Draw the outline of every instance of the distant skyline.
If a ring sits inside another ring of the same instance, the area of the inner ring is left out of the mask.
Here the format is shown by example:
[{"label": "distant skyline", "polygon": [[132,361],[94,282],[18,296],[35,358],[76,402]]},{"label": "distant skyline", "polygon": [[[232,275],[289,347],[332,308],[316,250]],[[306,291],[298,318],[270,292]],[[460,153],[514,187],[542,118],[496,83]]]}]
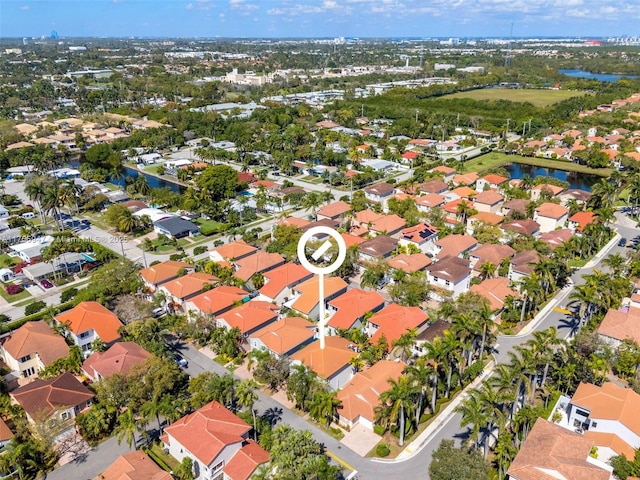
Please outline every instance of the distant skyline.
[{"label": "distant skyline", "polygon": [[240,37],[465,37],[508,37],[513,22],[513,37],[574,36],[585,37],[640,36],[640,9],[636,1],[621,2],[617,0],[1,0],[0,5],[0,37],[32,37],[49,36],[51,31],[56,31],[60,37]]}]

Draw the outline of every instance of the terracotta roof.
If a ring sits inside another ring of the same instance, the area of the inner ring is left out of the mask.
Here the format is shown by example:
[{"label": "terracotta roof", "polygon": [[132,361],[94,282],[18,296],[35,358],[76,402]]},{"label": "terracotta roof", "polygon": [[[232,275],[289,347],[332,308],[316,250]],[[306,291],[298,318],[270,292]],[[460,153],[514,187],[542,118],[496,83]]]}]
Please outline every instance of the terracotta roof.
[{"label": "terracotta roof", "polygon": [[428,194],[420,196],[415,199],[416,204],[429,208],[434,208],[432,207],[440,206],[444,204],[446,200],[444,196],[440,194],[434,193],[428,193]]},{"label": "terracotta roof", "polygon": [[504,200],[503,196],[497,192],[493,190],[487,190],[477,194],[473,199],[473,202],[483,204],[490,205],[494,205]]},{"label": "terracotta roof", "polygon": [[481,178],[492,184],[494,184],[499,185],[509,180],[508,178],[499,175],[493,174],[488,174]]},{"label": "terracotta roof", "polygon": [[269,180],[257,180],[252,183],[251,182],[251,187],[256,189],[262,186],[266,189],[268,190],[278,185],[274,182]]},{"label": "terracotta roof", "polygon": [[468,260],[456,256],[446,255],[437,262],[426,269],[433,277],[442,278],[456,283],[471,273]]},{"label": "terracotta roof", "polygon": [[[294,289],[299,295],[292,304],[292,308],[308,316],[318,303],[319,299],[318,294],[319,280],[319,276],[315,276],[310,279],[294,287]],[[347,283],[339,277],[324,277],[324,288],[325,298],[330,297],[347,288]]]},{"label": "terracotta roof", "polygon": [[455,175],[453,179],[453,183],[457,185],[473,185],[477,181],[479,177],[476,172],[472,172],[464,174],[459,174]]},{"label": "terracotta roof", "polygon": [[328,320],[328,325],[334,328],[347,329],[351,328],[356,321],[361,318],[368,312],[376,310],[383,306],[385,301],[383,297],[376,291],[366,291],[354,288],[327,303],[338,311]]},{"label": "terracotta roof", "polygon": [[466,251],[470,250],[477,245],[477,240],[473,237],[468,235],[452,234],[444,237],[437,241],[435,245],[441,247],[441,248],[436,255],[440,258],[450,255],[453,256],[457,256]]},{"label": "terracotta roof", "polygon": [[582,232],[586,226],[592,223],[596,220],[597,216],[594,212],[588,211],[582,211],[576,213],[569,218],[570,222],[577,224],[576,230]]},{"label": "terracotta roof", "polygon": [[14,435],[13,433],[2,418],[0,418],[0,441],[6,441],[11,439]]},{"label": "terracotta roof", "polygon": [[532,235],[539,231],[540,225],[532,219],[525,219],[523,220],[514,220],[502,223],[501,228],[504,230],[512,231],[521,234]]},{"label": "terracotta roof", "polygon": [[316,123],[315,125],[320,128],[328,128],[326,129],[334,128],[340,126],[340,125],[331,121],[325,120],[324,120]]},{"label": "terracotta roof", "polygon": [[365,241],[363,238],[358,236],[347,233],[341,233],[342,238],[345,240],[346,247],[348,248],[354,245],[359,245]]},{"label": "terracotta roof", "polygon": [[216,401],[212,401],[194,412],[184,417],[164,429],[169,438],[169,443],[174,439],[194,456],[201,463],[209,467],[226,447],[236,444],[239,446],[244,440],[244,436],[252,429],[248,424]]},{"label": "terracotta roof", "polygon": [[426,255],[422,253],[416,253],[414,254],[400,254],[389,259],[387,263],[392,268],[403,271],[409,274],[417,272],[422,270],[431,264],[432,260]]},{"label": "terracotta roof", "polygon": [[90,355],[83,363],[82,368],[90,377],[96,378],[96,373],[101,377],[108,377],[116,373],[127,374],[133,366],[138,365],[142,363],[152,355],[134,342],[118,342],[104,352],[96,352]]},{"label": "terracotta roof", "polygon": [[[332,219],[328,218],[323,218],[325,219],[318,220],[314,222],[311,222],[301,228],[302,231],[305,232],[310,229],[315,227],[322,226],[328,227],[334,229],[339,228],[340,224],[337,220]],[[317,238],[324,238],[327,236],[323,234],[317,236]]]},{"label": "terracotta roof", "polygon": [[144,269],[140,270],[140,275],[147,283],[156,285],[175,278],[181,269],[192,269],[194,266],[185,262],[169,260],[149,267]]},{"label": "terracotta roof", "polygon": [[401,157],[408,160],[412,160],[418,157],[420,153],[412,151],[409,151],[402,154]]},{"label": "terracotta roof", "polygon": [[270,324],[250,335],[250,338],[254,338],[258,339],[270,350],[279,355],[284,355],[296,347],[312,339],[315,335],[316,324],[300,317],[283,317],[282,319]]},{"label": "terracotta roof", "polygon": [[469,221],[480,222],[490,225],[499,225],[503,221],[505,217],[494,213],[488,212],[479,212],[473,215],[468,218]]},{"label": "terracotta roof", "polygon": [[313,371],[319,376],[325,380],[329,379],[334,375],[349,365],[352,358],[357,356],[356,352],[348,347],[353,345],[350,341],[338,336],[329,336],[325,338],[325,350],[320,349],[320,342],[318,339],[290,357],[292,361],[298,361]]},{"label": "terracotta roof", "polygon": [[285,288],[290,288],[303,281],[310,278],[313,274],[300,265],[289,262],[284,264],[269,271],[264,274],[265,280],[264,286],[259,290],[260,294],[272,299],[276,298]]},{"label": "terracotta roof", "polygon": [[427,323],[429,316],[418,307],[407,307],[399,305],[395,303],[391,303],[368,319],[369,322],[379,327],[371,338],[371,342],[375,344],[383,333],[388,341],[388,350],[392,350],[392,343],[398,339],[409,330],[415,328],[419,328]]},{"label": "terracotta roof", "polygon": [[45,367],[49,365],[58,359],[67,357],[69,353],[69,348],[63,337],[57,334],[43,321],[35,321],[26,323],[12,333],[9,337],[4,337],[2,345],[3,349],[15,359],[17,360],[27,355],[37,354]]},{"label": "terracotta roof", "polygon": [[238,171],[237,176],[238,183],[245,183],[249,184],[257,180],[257,178],[253,173],[247,172],[239,172]]},{"label": "terracotta roof", "polygon": [[504,203],[501,208],[505,210],[514,211],[520,212],[521,214],[526,215],[526,206],[532,202],[528,199],[514,199]]},{"label": "terracotta roof", "polygon": [[470,199],[476,195],[477,193],[475,190],[467,186],[460,186],[450,191],[450,193],[454,194],[461,198],[468,199]]},{"label": "terracotta roof", "polygon": [[555,196],[565,190],[565,188],[556,185],[544,183],[543,184],[539,184],[531,188],[532,191],[538,191],[538,189],[541,193],[543,190],[547,190],[552,193],[551,194]]},{"label": "terracotta roof", "polygon": [[[634,461],[635,449],[627,443],[619,436],[613,433],[609,433],[586,430],[583,434],[585,437],[591,439],[597,447],[607,447],[613,450],[619,455],[625,455],[629,461]],[[627,480],[632,480],[636,477],[627,477]]]},{"label": "terracotta roof", "polygon": [[563,198],[572,198],[582,202],[588,201],[591,196],[591,193],[583,190],[577,189],[570,189],[563,192],[560,196]]},{"label": "terracotta roof", "polygon": [[569,210],[563,206],[553,203],[549,202],[545,202],[537,207],[535,210],[539,216],[543,216],[549,218],[556,219],[556,220],[567,214],[568,214]]},{"label": "terracotta roof", "polygon": [[523,274],[527,274],[533,271],[534,267],[540,260],[540,256],[538,252],[534,250],[523,250],[515,255],[511,260],[512,269],[518,272]]},{"label": "terracotta roof", "polygon": [[391,233],[396,232],[402,228],[406,225],[406,221],[401,217],[395,214],[385,215],[378,219],[374,221],[370,229],[371,230],[377,232],[387,232]]},{"label": "terracotta roof", "polygon": [[334,218],[344,214],[351,210],[351,206],[343,201],[339,201],[326,205],[318,210],[317,211],[317,215],[326,216],[324,217]]},{"label": "terracotta roof", "polygon": [[561,427],[540,417],[533,426],[521,448],[508,470],[507,474],[521,480],[556,480],[560,478],[568,480],[607,480],[611,477],[609,472],[587,461],[593,445],[593,441],[579,434]]},{"label": "terracotta roof", "polygon": [[420,185],[420,190],[427,193],[436,193],[436,194],[444,192],[448,190],[448,184],[443,181],[438,179],[434,179],[424,183]]},{"label": "terracotta roof", "polygon": [[239,267],[234,275],[244,281],[248,281],[255,273],[263,273],[285,263],[284,259],[279,253],[269,253],[262,251],[257,253],[236,261],[235,264]]},{"label": "terracotta roof", "polygon": [[383,196],[391,194],[395,190],[395,186],[386,182],[375,184],[365,188],[364,191],[369,194]]},{"label": "terracotta roof", "polygon": [[94,394],[80,382],[70,372],[66,372],[54,378],[49,380],[36,379],[32,382],[17,389],[9,394],[22,406],[32,419],[37,419],[41,415],[48,416],[56,410],[60,408],[66,409],[80,405],[94,397]]},{"label": "terracotta roof", "polygon": [[386,360],[381,360],[365,371],[357,373],[344,387],[338,394],[337,398],[341,401],[342,407],[338,410],[340,416],[353,422],[358,420],[359,416],[372,422],[375,420],[375,410],[380,404],[380,395],[391,388],[389,379],[397,380],[400,376],[406,366],[405,363]]},{"label": "terracotta roof", "polygon": [[204,314],[211,315],[216,315],[226,311],[232,307],[234,303],[241,301],[248,297],[248,293],[242,289],[234,286],[220,286],[202,293],[190,299],[189,302],[199,311]]},{"label": "terracotta roof", "polygon": [[377,236],[360,244],[359,249],[361,253],[374,257],[385,257],[389,255],[397,248],[398,240],[384,235],[377,235]]},{"label": "terracotta roof", "polygon": [[269,453],[265,450],[257,443],[252,440],[248,440],[233,456],[224,466],[223,471],[225,475],[225,479],[234,480],[248,480],[259,465],[269,461]]},{"label": "terracotta roof", "polygon": [[477,261],[474,266],[474,270],[479,271],[482,264],[488,261],[497,266],[499,266],[504,259],[513,257],[516,252],[513,248],[508,245],[502,244],[483,244],[476,248],[470,254],[471,259],[476,257]]},{"label": "terracotta roof", "polygon": [[453,168],[445,166],[439,166],[434,168],[430,171],[435,172],[440,172],[446,175],[451,174],[456,172],[457,171]]},{"label": "terracotta roof", "polygon": [[367,209],[356,213],[355,216],[356,221],[361,224],[365,224],[372,223],[384,215],[375,212],[369,209]]},{"label": "terracotta roof", "polygon": [[201,272],[197,272],[188,274],[170,281],[162,285],[162,288],[166,289],[173,297],[180,299],[184,299],[192,295],[199,293],[203,289],[206,284],[215,284],[218,280],[218,278],[212,275]]},{"label": "terracotta roof", "polygon": [[54,318],[59,323],[68,325],[69,330],[76,335],[86,332],[93,329],[101,340],[106,343],[110,343],[120,338],[118,330],[122,325],[118,317],[106,308],[97,302],[91,301],[85,301],[80,303],[72,309],[58,315]]},{"label": "terracotta roof", "polygon": [[469,201],[465,199],[459,198],[457,199],[456,199],[446,203],[442,208],[447,212],[451,214],[457,214],[458,210],[458,206],[463,203],[469,206],[469,208],[473,208],[473,204]]},{"label": "terracotta roof", "polygon": [[163,470],[145,453],[141,450],[137,450],[120,456],[101,474],[95,477],[94,480],[172,480],[173,478],[170,473]]},{"label": "terracotta roof", "polygon": [[281,308],[269,302],[253,300],[243,304],[243,305],[219,315],[217,319],[220,322],[224,321],[230,328],[238,328],[244,335],[252,331],[276,320]]},{"label": "terracotta roof", "polygon": [[247,243],[242,240],[240,240],[224,245],[223,245],[211,250],[216,252],[224,259],[239,259],[256,252],[257,248],[247,244]]},{"label": "terracotta roof", "polygon": [[640,343],[640,309],[631,306],[627,311],[622,311],[613,309],[609,309],[598,329],[598,334],[606,336],[621,341],[628,338]]},{"label": "terracotta roof", "polygon": [[140,200],[129,200],[121,203],[133,212],[146,208],[149,208],[147,204],[144,202]]},{"label": "terracotta roof", "polygon": [[502,309],[505,301],[508,296],[516,297],[517,293],[509,287],[510,281],[504,277],[498,277],[496,278],[490,278],[486,279],[479,284],[471,286],[470,291],[479,294],[486,298],[489,302],[491,310],[494,311]]},{"label": "terracotta roof", "polygon": [[410,227],[406,228],[401,231],[400,239],[410,241],[415,243],[420,244],[424,242],[438,233],[438,230],[434,227],[424,222],[422,222]]},{"label": "terracotta roof", "polygon": [[292,226],[296,227],[301,228],[308,226],[311,222],[302,218],[300,218],[292,216],[289,216],[284,219],[277,222],[277,225],[281,225]]},{"label": "terracotta roof", "polygon": [[547,243],[551,249],[555,249],[555,248],[569,240],[573,236],[573,232],[570,229],[566,228],[559,230],[555,230],[541,234],[539,237],[540,240]]}]

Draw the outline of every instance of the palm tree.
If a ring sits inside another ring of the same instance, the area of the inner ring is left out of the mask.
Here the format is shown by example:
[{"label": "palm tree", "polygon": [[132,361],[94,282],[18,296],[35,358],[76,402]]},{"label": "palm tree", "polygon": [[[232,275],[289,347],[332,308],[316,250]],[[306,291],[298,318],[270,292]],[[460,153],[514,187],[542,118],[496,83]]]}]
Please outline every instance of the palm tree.
[{"label": "palm tree", "polygon": [[602,261],[602,265],[608,267],[613,275],[619,277],[624,276],[625,271],[624,268],[627,264],[627,260],[619,253],[613,253],[615,254],[610,254]]},{"label": "palm tree", "polygon": [[396,355],[399,351],[401,360],[405,363],[412,355],[414,345],[415,347],[417,336],[417,328],[412,328],[405,333],[400,336],[396,341],[392,343],[392,346]]},{"label": "palm tree", "polygon": [[315,192],[309,192],[303,199],[302,204],[305,209],[311,210],[312,215],[315,219],[317,208],[322,205],[322,198],[319,193]]},{"label": "palm tree", "polygon": [[506,472],[518,451],[514,445],[511,436],[512,435],[504,434],[498,437],[497,442],[494,448],[494,461],[498,468],[498,479],[501,480],[505,479]]},{"label": "palm tree", "polygon": [[487,338],[490,328],[495,326],[495,324],[492,317],[492,313],[488,302],[484,301],[480,309],[477,313],[477,325],[481,331],[480,351],[479,353],[481,362],[483,359],[483,357]]},{"label": "palm tree", "polygon": [[485,279],[493,277],[496,271],[497,267],[496,265],[489,261],[484,262],[480,267],[480,272],[482,279]]},{"label": "palm tree", "polygon": [[74,179],[71,178],[63,183],[60,193],[61,197],[61,202],[66,205],[70,208],[72,205],[75,206],[75,210],[76,214],[79,214],[78,198],[79,198],[82,192],[82,188],[75,183]]},{"label": "palm tree", "polygon": [[487,422],[485,415],[485,406],[482,402],[478,390],[472,390],[467,398],[455,408],[456,412],[461,414],[462,416],[460,424],[461,427],[469,425],[471,426],[470,439],[473,443],[473,448],[478,448],[479,444],[479,434],[481,429]]},{"label": "palm tree", "polygon": [[256,391],[258,389],[258,385],[253,379],[248,379],[240,382],[235,391],[237,403],[244,408],[248,408],[252,411],[254,434],[254,440],[257,441],[257,429],[256,412],[253,407],[255,403],[258,399],[258,395]]},{"label": "palm tree", "polygon": [[446,361],[447,355],[444,344],[441,337],[437,337],[431,342],[425,344],[426,352],[426,357],[431,361],[433,366],[432,381],[432,389],[431,410],[435,413],[437,398],[440,369],[445,367],[448,368],[448,365]]},{"label": "palm tree", "polygon": [[127,443],[130,448],[136,443],[136,433],[138,426],[138,422],[135,417],[132,409],[128,408],[125,412],[119,415],[116,426],[114,429],[118,443],[121,444],[122,440],[126,439]]},{"label": "palm tree", "polygon": [[331,420],[337,417],[337,408],[341,405],[341,401],[337,397],[337,391],[328,391],[324,390],[317,393],[312,400],[310,406],[310,416],[315,419],[320,421],[324,420],[329,427]]},{"label": "palm tree", "polygon": [[403,374],[397,380],[389,379],[388,382],[392,387],[380,395],[381,405],[386,406],[379,410],[382,421],[387,425],[392,422],[397,425],[399,429],[399,446],[403,446],[405,433],[405,422],[415,406],[414,401],[414,395],[417,393],[416,388],[407,376]]},{"label": "palm tree", "polygon": [[425,361],[427,357],[420,357],[414,364],[407,367],[406,372],[409,377],[419,392],[418,398],[418,402],[415,414],[415,424],[417,429],[420,422],[420,417],[422,414],[424,408],[424,404],[428,390],[428,384],[433,372],[433,367]]},{"label": "palm tree", "polygon": [[26,183],[25,188],[25,192],[29,199],[35,202],[39,209],[42,223],[45,223],[45,217],[44,212],[42,208],[42,202],[45,196],[46,186],[43,177],[39,176],[35,176],[29,178]]}]

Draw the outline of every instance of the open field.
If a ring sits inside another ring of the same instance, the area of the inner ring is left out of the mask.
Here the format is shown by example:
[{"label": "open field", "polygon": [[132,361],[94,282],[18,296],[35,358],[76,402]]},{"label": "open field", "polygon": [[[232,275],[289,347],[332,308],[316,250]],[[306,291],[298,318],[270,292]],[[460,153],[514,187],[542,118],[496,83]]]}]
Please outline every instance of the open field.
[{"label": "open field", "polygon": [[479,172],[510,163],[517,163],[534,166],[581,173],[590,174],[606,177],[610,176],[613,170],[609,168],[599,169],[595,169],[567,161],[532,157],[525,157],[518,155],[510,155],[500,152],[492,152],[478,157],[464,163],[464,171],[469,172],[474,171]]},{"label": "open field", "polygon": [[507,100],[515,102],[528,102],[537,107],[544,107],[572,97],[585,95],[585,92],[579,91],[552,90],[540,89],[479,89],[464,92],[460,92],[440,97],[444,99],[455,98],[468,98],[481,101],[486,100],[490,101],[497,100]]}]

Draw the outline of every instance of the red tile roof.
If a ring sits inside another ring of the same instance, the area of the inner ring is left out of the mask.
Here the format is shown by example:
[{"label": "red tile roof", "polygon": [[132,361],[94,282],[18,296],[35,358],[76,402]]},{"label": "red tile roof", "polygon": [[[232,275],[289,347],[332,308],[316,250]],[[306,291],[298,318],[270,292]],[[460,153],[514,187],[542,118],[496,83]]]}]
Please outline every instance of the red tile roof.
[{"label": "red tile roof", "polygon": [[411,274],[422,270],[431,264],[432,260],[426,255],[422,253],[416,253],[414,254],[399,254],[389,259],[387,263],[391,268],[404,271],[406,273]]},{"label": "red tile roof", "polygon": [[442,205],[444,204],[446,200],[444,196],[440,194],[434,193],[428,193],[428,194],[416,197],[415,201],[417,205],[423,206],[427,208],[431,208]]},{"label": "red tile roof", "polygon": [[172,280],[162,285],[162,288],[167,290],[173,297],[180,299],[184,299],[201,291],[208,284],[214,285],[218,280],[218,278],[212,275],[202,272],[194,272]]},{"label": "red tile roof", "polygon": [[115,344],[104,352],[96,352],[90,355],[83,363],[82,368],[91,378],[97,378],[96,372],[101,377],[108,377],[116,373],[127,374],[133,366],[141,364],[151,356],[145,349],[133,342],[120,342]]},{"label": "red tile roof", "polygon": [[436,228],[424,222],[422,222],[410,227],[406,228],[401,231],[400,239],[410,241],[415,243],[420,244],[438,232]]},{"label": "red tile roof", "polygon": [[93,330],[103,342],[110,343],[120,338],[118,331],[122,324],[116,315],[97,302],[92,301],[88,302],[86,301],[80,303],[74,308],[56,316],[55,320],[61,324],[66,324],[71,332],[77,335],[88,331]]},{"label": "red tile roof", "polygon": [[508,178],[500,176],[500,175],[493,174],[489,174],[482,177],[482,178],[491,184],[499,185],[509,180]]},{"label": "red tile roof", "polygon": [[502,309],[505,301],[508,296],[516,297],[517,293],[508,286],[510,282],[507,278],[501,277],[489,278],[476,285],[471,286],[470,291],[483,296],[488,300],[491,310],[494,311]]},{"label": "red tile roof", "polygon": [[356,352],[349,347],[353,345],[350,341],[338,336],[329,336],[325,338],[325,350],[320,349],[320,342],[318,339],[290,357],[292,361],[298,361],[313,371],[320,377],[326,380],[330,378],[343,369],[348,366],[352,358],[357,356]]},{"label": "red tile roof", "polygon": [[614,309],[609,309],[598,329],[598,334],[612,338],[621,341],[628,338],[640,343],[640,309],[631,306],[627,311],[623,311]]},{"label": "red tile roof", "polygon": [[94,480],[172,480],[173,478],[170,473],[163,470],[145,453],[140,450],[127,453],[119,457],[102,473],[94,478]]},{"label": "red tile roof", "polygon": [[242,240],[241,240],[217,247],[211,251],[217,252],[223,259],[238,259],[254,253],[257,251],[257,248],[247,244],[247,243]]},{"label": "red tile roof", "polygon": [[473,237],[468,235],[452,234],[437,240],[436,245],[441,247],[441,249],[437,255],[440,258],[450,255],[457,256],[466,251],[470,250],[477,245],[477,240]]},{"label": "red tile roof", "polygon": [[69,347],[63,337],[57,334],[43,321],[35,321],[31,322],[27,322],[8,336],[4,338],[2,346],[7,353],[17,360],[25,356],[30,355],[37,354],[45,367],[57,360],[68,356],[69,352]]},{"label": "red tile roof", "polygon": [[393,303],[387,306],[379,312],[375,313],[368,321],[373,324],[379,327],[371,339],[371,342],[375,344],[384,333],[388,344],[388,350],[391,351],[393,342],[397,340],[410,329],[419,328],[427,323],[429,316],[418,307],[406,307]]},{"label": "red tile roof", "polygon": [[235,262],[239,268],[234,275],[244,281],[248,281],[255,273],[263,273],[285,263],[284,259],[279,253],[269,253],[261,251],[253,255],[246,257]]},{"label": "red tile roof", "polygon": [[337,217],[346,213],[351,210],[351,206],[343,201],[338,201],[327,205],[317,210],[317,215],[333,218]]},{"label": "red tile roof", "polygon": [[494,205],[504,200],[503,196],[497,192],[493,190],[487,190],[477,194],[473,199],[473,202],[488,205]]},{"label": "red tile roof", "polygon": [[354,288],[350,290],[327,303],[338,311],[329,319],[328,325],[334,328],[347,329],[351,328],[356,321],[361,318],[368,312],[376,310],[383,306],[385,301],[383,297],[375,291],[366,291]]},{"label": "red tile roof", "polygon": [[586,226],[592,223],[596,220],[597,216],[594,212],[588,211],[582,211],[576,213],[569,218],[569,221],[577,224],[576,231],[582,232]]},{"label": "red tile roof", "polygon": [[219,286],[196,296],[188,301],[201,313],[209,315],[218,315],[228,310],[236,303],[248,297],[248,293],[243,289],[233,286]]},{"label": "red tile roof", "polygon": [[[300,293],[296,300],[292,304],[291,308],[308,316],[318,304],[319,286],[319,277],[315,276],[310,279],[294,287],[295,291]],[[347,283],[339,277],[328,277],[324,279],[324,289],[325,297],[330,297],[347,288]]]},{"label": "red tile roof", "polygon": [[573,233],[570,229],[566,228],[560,230],[556,230],[544,233],[539,236],[539,240],[547,243],[553,250],[567,241],[573,237]]},{"label": "red tile roof", "polygon": [[260,294],[272,299],[274,299],[286,288],[292,287],[299,283],[312,277],[313,274],[300,265],[292,263],[287,263],[269,271],[264,274],[265,280],[264,286],[259,290]]},{"label": "red tile roof", "polygon": [[276,320],[281,308],[269,302],[253,300],[246,303],[238,307],[219,315],[216,321],[226,323],[231,328],[238,328],[243,334],[247,334]]},{"label": "red tile roof", "polygon": [[549,218],[556,219],[556,220],[567,214],[568,214],[569,210],[562,206],[551,202],[547,202],[538,206],[535,210],[539,216],[543,216]]},{"label": "red tile roof", "polygon": [[226,478],[230,480],[248,480],[259,465],[269,461],[269,453],[258,444],[252,440],[248,440],[233,456],[225,465],[223,469]]},{"label": "red tile roof", "polygon": [[285,355],[296,347],[310,340],[315,336],[316,324],[300,317],[285,317],[272,323],[250,335],[250,338],[258,339],[270,350],[279,355]]}]

